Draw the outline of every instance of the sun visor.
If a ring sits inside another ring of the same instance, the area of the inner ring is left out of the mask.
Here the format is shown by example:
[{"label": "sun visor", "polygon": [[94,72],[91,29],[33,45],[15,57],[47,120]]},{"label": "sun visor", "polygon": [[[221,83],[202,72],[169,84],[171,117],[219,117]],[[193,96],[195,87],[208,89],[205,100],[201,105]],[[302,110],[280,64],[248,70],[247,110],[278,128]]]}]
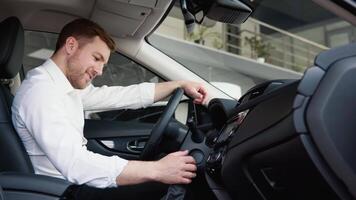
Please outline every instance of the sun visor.
[{"label": "sun visor", "polygon": [[[156,4],[156,0],[134,0],[130,1],[126,0],[99,0],[93,12],[91,19],[96,22],[100,24],[103,28],[113,35],[118,37],[122,37],[133,36],[143,23],[152,10]],[[113,20],[116,24],[120,24],[120,26],[113,26]],[[110,20],[110,22],[107,21]]]}]

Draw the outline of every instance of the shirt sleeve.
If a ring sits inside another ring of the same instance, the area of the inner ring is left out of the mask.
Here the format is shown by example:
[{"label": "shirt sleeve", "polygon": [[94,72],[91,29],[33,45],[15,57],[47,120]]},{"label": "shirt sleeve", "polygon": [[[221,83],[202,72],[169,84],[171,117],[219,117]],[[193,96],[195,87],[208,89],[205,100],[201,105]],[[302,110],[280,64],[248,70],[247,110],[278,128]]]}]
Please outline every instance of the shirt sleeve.
[{"label": "shirt sleeve", "polygon": [[140,84],[132,85],[127,87],[115,86],[107,87],[109,86],[95,87],[92,84],[83,90],[78,91],[82,99],[83,105],[85,111],[98,110],[106,110],[122,108],[136,109],[148,106],[154,102],[155,84],[153,83],[142,83]]},{"label": "shirt sleeve", "polygon": [[116,178],[121,172],[126,165],[128,161],[117,156],[113,156],[109,157],[94,153],[86,149],[86,145],[82,145],[82,132],[74,126],[67,113],[62,109],[64,105],[63,100],[60,95],[56,94],[50,90],[46,90],[41,92],[36,91],[36,95],[31,95],[27,98],[20,111],[24,123],[30,133],[35,139],[39,146],[54,166],[67,180],[76,184],[86,184],[91,186],[100,188],[111,187],[116,187]]}]

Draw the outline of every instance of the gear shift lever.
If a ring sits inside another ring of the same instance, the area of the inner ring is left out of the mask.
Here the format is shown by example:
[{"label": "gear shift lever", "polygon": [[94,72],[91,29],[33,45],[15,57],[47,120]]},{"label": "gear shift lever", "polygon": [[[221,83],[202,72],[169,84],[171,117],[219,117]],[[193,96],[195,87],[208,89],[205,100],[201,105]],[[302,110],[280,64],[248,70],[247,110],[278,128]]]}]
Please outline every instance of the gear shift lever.
[{"label": "gear shift lever", "polygon": [[194,120],[194,117],[193,116],[191,117],[187,120],[187,124],[192,133],[192,140],[197,143],[201,143],[204,139],[205,135],[202,131],[198,129]]}]

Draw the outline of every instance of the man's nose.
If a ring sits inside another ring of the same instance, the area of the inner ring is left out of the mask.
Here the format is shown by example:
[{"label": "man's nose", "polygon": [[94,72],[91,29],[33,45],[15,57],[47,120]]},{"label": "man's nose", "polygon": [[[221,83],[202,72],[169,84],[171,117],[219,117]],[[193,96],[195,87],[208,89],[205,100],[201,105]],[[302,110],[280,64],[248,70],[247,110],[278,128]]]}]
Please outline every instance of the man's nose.
[{"label": "man's nose", "polygon": [[95,75],[97,76],[101,76],[103,72],[103,67],[105,66],[101,65],[97,65],[99,66],[94,67]]}]

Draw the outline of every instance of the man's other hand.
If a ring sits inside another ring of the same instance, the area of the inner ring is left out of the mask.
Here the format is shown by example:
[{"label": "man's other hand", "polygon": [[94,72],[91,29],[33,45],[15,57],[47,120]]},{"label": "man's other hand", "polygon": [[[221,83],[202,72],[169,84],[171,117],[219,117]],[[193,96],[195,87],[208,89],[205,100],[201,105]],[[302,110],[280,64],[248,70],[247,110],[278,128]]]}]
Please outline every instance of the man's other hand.
[{"label": "man's other hand", "polygon": [[122,171],[116,179],[117,185],[128,185],[137,184],[149,181],[156,181],[161,182],[167,184],[189,184],[196,175],[197,168],[193,157],[188,155],[188,151],[177,151],[169,154],[163,158],[157,161],[129,161]]},{"label": "man's other hand", "polygon": [[166,156],[158,161],[154,162],[155,174],[156,174],[154,179],[157,181],[168,184],[189,184],[196,175],[197,168],[193,157],[188,155],[188,151],[177,151]]}]

